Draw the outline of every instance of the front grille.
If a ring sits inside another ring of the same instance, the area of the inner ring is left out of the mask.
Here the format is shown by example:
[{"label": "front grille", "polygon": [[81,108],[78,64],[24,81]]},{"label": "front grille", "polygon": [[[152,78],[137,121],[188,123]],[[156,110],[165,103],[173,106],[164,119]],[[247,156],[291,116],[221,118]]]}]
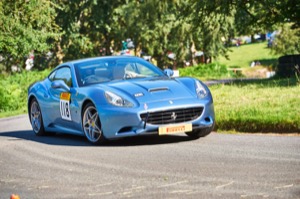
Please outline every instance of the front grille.
[{"label": "front grille", "polygon": [[191,121],[201,116],[201,115],[203,111],[203,107],[192,107],[194,108],[177,109],[162,111],[144,113],[140,115],[143,121],[144,121],[148,124],[153,124],[157,125],[166,124],[170,124],[186,122]]}]

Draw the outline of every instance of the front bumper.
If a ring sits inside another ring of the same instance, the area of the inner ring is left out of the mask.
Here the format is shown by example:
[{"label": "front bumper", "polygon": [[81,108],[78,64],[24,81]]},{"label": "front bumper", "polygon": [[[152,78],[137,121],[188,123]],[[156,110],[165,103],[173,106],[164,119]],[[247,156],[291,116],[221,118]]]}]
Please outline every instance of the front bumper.
[{"label": "front bumper", "polygon": [[[159,104],[154,103],[144,104],[137,108],[121,108],[111,107],[103,108],[99,110],[100,119],[104,136],[108,139],[114,139],[118,138],[136,136],[143,135],[158,134],[159,128],[165,126],[189,124],[192,124],[192,130],[211,127],[214,123],[215,119],[214,108],[212,100],[193,100],[187,101],[183,104],[175,101],[171,103],[168,101],[164,102],[160,102]],[[141,118],[141,114],[158,112],[159,111],[168,111],[176,109],[188,109],[195,107],[204,107],[200,116],[189,121],[185,121],[180,123],[156,124],[147,123],[147,120]]]}]

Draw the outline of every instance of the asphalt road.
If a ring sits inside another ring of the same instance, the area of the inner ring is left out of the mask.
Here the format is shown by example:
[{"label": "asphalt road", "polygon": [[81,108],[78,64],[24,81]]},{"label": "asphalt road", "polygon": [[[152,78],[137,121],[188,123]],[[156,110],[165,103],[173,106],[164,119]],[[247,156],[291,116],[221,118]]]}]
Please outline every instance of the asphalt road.
[{"label": "asphalt road", "polygon": [[0,199],[8,199],[12,193],[18,194],[22,199],[89,198],[210,198],[300,198],[300,136],[253,135],[249,134],[236,135],[213,133],[204,138],[193,140],[184,135],[157,137],[144,137],[125,139],[112,142],[104,146],[94,146],[89,144],[84,137],[59,134],[54,136],[40,137],[35,136],[31,128],[26,114],[15,118],[0,119]]}]

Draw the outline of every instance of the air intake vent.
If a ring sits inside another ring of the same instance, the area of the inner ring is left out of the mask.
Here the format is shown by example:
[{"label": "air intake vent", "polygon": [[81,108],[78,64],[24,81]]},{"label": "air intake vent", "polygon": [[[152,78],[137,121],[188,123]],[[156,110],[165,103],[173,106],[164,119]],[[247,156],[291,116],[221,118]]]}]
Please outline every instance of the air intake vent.
[{"label": "air intake vent", "polygon": [[158,88],[154,88],[148,89],[148,92],[156,92],[169,90],[169,88],[165,87],[162,87]]},{"label": "air intake vent", "polygon": [[140,115],[143,121],[144,121],[148,124],[160,125],[163,124],[172,124],[177,123],[188,122],[196,119],[201,116],[201,115],[203,111],[203,107],[192,107],[194,108],[179,109],[175,109],[171,110],[154,112],[144,113]]}]

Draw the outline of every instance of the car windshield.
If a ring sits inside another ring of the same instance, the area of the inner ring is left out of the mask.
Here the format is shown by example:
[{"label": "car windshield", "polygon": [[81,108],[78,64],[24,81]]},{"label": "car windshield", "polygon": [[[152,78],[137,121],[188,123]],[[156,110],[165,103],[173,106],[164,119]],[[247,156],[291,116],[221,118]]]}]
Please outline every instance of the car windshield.
[{"label": "car windshield", "polygon": [[118,58],[114,57],[110,57],[106,58],[102,58],[94,59],[83,61],[77,62],[79,63],[74,64],[76,72],[79,87],[80,86],[85,86],[100,83],[118,80],[122,80],[140,78],[158,77],[165,76],[162,70],[148,62],[140,58],[132,57],[122,57]]}]

